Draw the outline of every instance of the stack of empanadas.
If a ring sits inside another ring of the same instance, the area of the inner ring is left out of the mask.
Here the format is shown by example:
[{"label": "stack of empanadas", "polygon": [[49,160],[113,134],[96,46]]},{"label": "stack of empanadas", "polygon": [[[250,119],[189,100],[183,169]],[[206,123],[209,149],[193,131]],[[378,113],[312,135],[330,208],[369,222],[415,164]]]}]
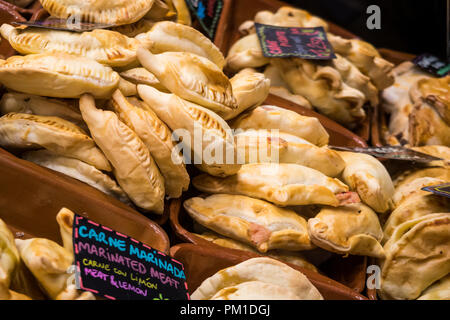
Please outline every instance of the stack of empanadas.
[{"label": "stack of empanadas", "polygon": [[[426,153],[440,155],[444,160],[419,169],[402,172],[394,181],[395,187],[393,198],[394,209],[384,225],[384,235],[383,240],[386,257],[379,261],[382,267],[380,295],[383,299],[448,299],[448,283],[447,279],[450,272],[450,224],[450,202],[448,198],[421,190],[422,187],[438,185],[450,182],[450,172],[448,152],[449,148],[441,146],[430,146],[417,149]],[[437,149],[440,153],[436,154]]]},{"label": "stack of empanadas", "polygon": [[422,71],[411,62],[405,62],[394,69],[395,79],[395,84],[383,91],[383,110],[390,115],[389,126],[387,131],[381,132],[386,143],[393,145],[421,146],[432,145],[437,145],[450,146],[450,76],[438,79]]},{"label": "stack of empanadas", "polygon": [[328,32],[328,24],[323,20],[303,10],[289,7],[282,7],[275,13],[264,11],[257,13],[253,21],[247,21],[239,28],[245,36],[236,42],[229,51],[226,60],[228,69],[234,73],[245,68],[256,68],[263,69],[265,74],[271,81],[271,93],[309,108],[314,107],[321,113],[336,121],[353,129],[367,117],[363,105],[368,104],[375,107],[378,103],[378,92],[393,84],[392,64],[382,58],[376,49],[371,45],[363,41],[354,39],[350,40],[328,33],[328,37],[337,57],[329,61],[321,61],[307,60],[295,58],[271,59],[264,56],[254,28],[254,22],[258,23],[286,27],[322,27]]},{"label": "stack of empanadas", "polygon": [[190,297],[194,300],[324,300],[319,291],[314,286],[302,273],[276,260],[268,258],[255,258],[243,262],[234,266],[224,269],[218,272],[204,281]]},{"label": "stack of empanadas", "polygon": [[[31,300],[27,295],[9,289],[13,282],[20,278],[17,273],[24,272],[18,267],[21,263],[29,270],[39,285],[46,298],[54,300],[95,300],[95,296],[90,292],[78,290],[75,283],[71,283],[69,269],[73,262],[72,227],[74,213],[67,208],[63,208],[57,215],[57,220],[60,225],[61,233],[64,244],[64,248],[52,241],[42,238],[35,238],[26,240],[14,239],[13,235],[4,222],[0,218],[0,300]],[[19,284],[14,284],[21,290],[27,290]]]}]

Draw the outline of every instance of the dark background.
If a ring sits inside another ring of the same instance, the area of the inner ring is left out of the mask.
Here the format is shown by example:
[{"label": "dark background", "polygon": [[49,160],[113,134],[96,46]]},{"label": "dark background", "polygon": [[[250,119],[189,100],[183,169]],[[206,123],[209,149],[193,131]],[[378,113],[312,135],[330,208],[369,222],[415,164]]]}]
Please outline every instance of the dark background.
[{"label": "dark background", "polygon": [[[450,58],[448,50],[447,19],[448,9],[447,0],[285,0],[293,5],[309,11],[343,27],[378,47],[384,47],[415,54],[419,54],[427,52],[436,54],[443,58]],[[381,9],[381,30],[369,30],[366,26],[366,22],[369,16],[366,12],[368,6],[373,4],[378,5]]]}]

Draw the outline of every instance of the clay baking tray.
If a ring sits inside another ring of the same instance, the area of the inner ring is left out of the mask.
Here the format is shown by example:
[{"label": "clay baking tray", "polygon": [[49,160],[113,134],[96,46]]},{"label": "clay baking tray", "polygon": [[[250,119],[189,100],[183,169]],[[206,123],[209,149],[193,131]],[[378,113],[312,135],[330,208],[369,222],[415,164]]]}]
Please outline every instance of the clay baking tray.
[{"label": "clay baking tray", "polygon": [[[214,42],[220,49],[225,56],[233,44],[242,37],[238,29],[241,24],[248,20],[253,20],[257,12],[264,10],[268,10],[274,12],[283,6],[291,6],[291,5],[281,1],[275,0],[253,0],[250,2],[247,0],[224,0],[224,5],[222,15],[219,21]],[[364,122],[355,131],[365,142],[369,141],[370,137],[371,114],[372,108],[367,107],[366,110],[368,116]],[[330,27],[330,32],[348,39],[357,38],[357,36],[334,23],[328,22]],[[282,104],[279,104],[280,107],[286,107]],[[298,7],[301,7],[301,3],[299,3]]]},{"label": "clay baking tray", "polygon": [[167,234],[159,225],[143,216],[122,203],[83,183],[64,175],[20,159],[0,148],[0,217],[16,232],[24,233],[24,237],[44,237],[60,243],[59,228],[56,221],[56,215],[62,207],[66,207],[78,214],[132,237],[154,248],[167,253],[170,246]]},{"label": "clay baking tray", "polygon": [[[245,255],[241,253],[236,254],[235,252],[226,250],[218,250],[215,247],[189,244],[182,244],[174,246],[170,250],[170,254],[184,265],[189,291],[191,295],[200,285],[204,280],[225,268],[238,264],[256,256],[250,255]],[[288,265],[305,274],[321,293],[326,300],[366,300],[367,298],[340,284],[323,276],[296,266],[289,264]]]}]

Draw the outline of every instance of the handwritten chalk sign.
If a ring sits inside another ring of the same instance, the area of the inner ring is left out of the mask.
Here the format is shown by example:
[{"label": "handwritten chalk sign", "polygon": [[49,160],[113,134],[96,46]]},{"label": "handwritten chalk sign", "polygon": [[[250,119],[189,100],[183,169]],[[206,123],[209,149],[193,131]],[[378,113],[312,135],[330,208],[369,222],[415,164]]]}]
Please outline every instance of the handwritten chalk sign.
[{"label": "handwritten chalk sign", "polygon": [[443,77],[450,74],[450,64],[443,61],[437,57],[431,54],[422,54],[414,59],[412,62],[422,69],[428,72],[437,77]]},{"label": "handwritten chalk sign", "polygon": [[336,58],[333,48],[327,38],[326,33],[323,27],[309,28],[298,28],[273,26],[255,23],[256,32],[260,42],[264,56],[270,58],[281,58],[296,57],[305,59],[324,60],[328,60]]},{"label": "handwritten chalk sign", "polygon": [[444,184],[435,186],[431,186],[422,188],[422,190],[426,191],[431,192],[438,195],[448,197],[450,198],[450,183],[448,183]]},{"label": "handwritten chalk sign", "polygon": [[200,24],[203,29],[207,34],[210,39],[214,38],[216,32],[217,26],[219,22],[223,8],[223,0],[186,0],[187,5],[194,14],[198,20]]},{"label": "handwritten chalk sign", "polygon": [[78,283],[81,289],[114,300],[189,300],[183,265],[165,254],[154,249],[138,241],[78,215],[75,215],[73,229],[73,239],[75,259],[78,276]]}]

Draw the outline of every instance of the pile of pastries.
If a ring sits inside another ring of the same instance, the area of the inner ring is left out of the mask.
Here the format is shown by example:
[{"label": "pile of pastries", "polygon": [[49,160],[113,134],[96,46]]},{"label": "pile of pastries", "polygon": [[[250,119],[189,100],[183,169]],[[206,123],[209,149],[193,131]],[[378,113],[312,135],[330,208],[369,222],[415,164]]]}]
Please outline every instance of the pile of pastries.
[{"label": "pile of pastries", "polygon": [[[277,12],[261,11],[256,14],[253,21],[246,21],[239,28],[243,36],[230,49],[226,59],[228,72],[236,72],[249,68],[248,72],[259,70],[272,82],[270,92],[308,108],[314,108],[319,112],[347,127],[354,128],[363,122],[367,116],[364,106],[376,106],[379,102],[379,92],[390,86],[394,83],[394,76],[392,72],[394,65],[382,58],[378,51],[370,44],[359,39],[345,39],[331,33],[327,22],[303,10],[290,7],[281,7]],[[330,60],[308,60],[297,58],[268,58],[264,56],[254,27],[254,23],[264,24],[285,27],[323,27],[327,33],[327,37],[335,52],[337,58]]]},{"label": "pile of pastries", "polygon": [[[393,138],[406,139],[420,151],[445,159],[423,167],[391,174],[382,162],[369,155],[336,151],[329,147],[330,136],[317,118],[304,116],[279,106],[263,105],[269,93],[281,95],[302,105],[317,108],[320,112],[352,129],[366,119],[365,104],[377,105],[380,92],[387,101],[393,82],[408,81],[368,43],[328,34],[338,58],[327,62],[298,59],[268,59],[263,56],[253,26],[254,22],[283,26],[304,27],[321,26],[328,30],[326,22],[299,9],[284,7],[275,13],[263,11],[240,27],[246,35],[232,47],[226,58],[210,40],[190,26],[191,20],[185,1],[169,0],[110,1],[104,2],[80,1],[75,10],[68,0],[40,0],[43,6],[55,19],[79,15],[89,22],[115,24],[114,28],[78,33],[2,24],[0,33],[19,54],[0,62],[0,82],[7,90],[0,100],[0,145],[27,160],[82,181],[144,212],[163,215],[165,198],[180,198],[192,183],[185,163],[194,164],[201,173],[191,178],[197,196],[184,200],[183,207],[195,222],[197,235],[220,246],[258,253],[264,257],[250,260],[220,272],[204,282],[191,297],[198,299],[256,299],[269,298],[292,299],[322,299],[320,293],[303,275],[279,261],[287,262],[313,271],[320,272],[308,253],[316,249],[325,257],[332,254],[369,256],[382,266],[380,297],[386,299],[448,298],[450,263],[450,205],[447,199],[421,191],[422,187],[450,182],[450,153],[446,123],[448,116],[448,79],[420,78],[409,96],[409,88],[400,90],[403,100],[412,99],[416,105],[408,121],[398,116],[401,125],[394,125]],[[0,299],[24,298],[14,290],[11,279],[18,262],[23,260],[50,299],[93,298],[66,286],[65,268],[72,263],[70,213],[64,209],[59,216],[65,249],[43,240],[15,241],[3,223],[0,227],[0,260]],[[49,253],[53,271],[32,263],[34,246]],[[425,121],[442,128],[428,136]],[[48,272],[62,275],[58,281],[48,281]],[[399,101],[394,97],[391,101],[394,117]],[[239,274],[239,282],[231,281],[234,274]]]},{"label": "pile of pastries", "polygon": [[74,279],[74,268],[71,273],[71,267],[74,261],[72,238],[72,232],[74,213],[66,208],[62,208],[56,216],[57,223],[59,224],[61,236],[64,246],[61,246],[55,242],[45,238],[15,239],[11,231],[1,218],[0,221],[0,300],[22,300],[41,299],[64,300],[95,300],[95,296],[90,292],[77,289]]},{"label": "pile of pastries", "polygon": [[383,91],[382,96],[382,107],[385,112],[390,115],[389,124],[382,127],[382,137],[387,144],[396,145],[416,146],[439,145],[450,146],[450,75],[442,78],[435,78],[420,69],[411,62],[404,62],[396,67],[393,71],[395,78],[395,83],[391,86]]}]

